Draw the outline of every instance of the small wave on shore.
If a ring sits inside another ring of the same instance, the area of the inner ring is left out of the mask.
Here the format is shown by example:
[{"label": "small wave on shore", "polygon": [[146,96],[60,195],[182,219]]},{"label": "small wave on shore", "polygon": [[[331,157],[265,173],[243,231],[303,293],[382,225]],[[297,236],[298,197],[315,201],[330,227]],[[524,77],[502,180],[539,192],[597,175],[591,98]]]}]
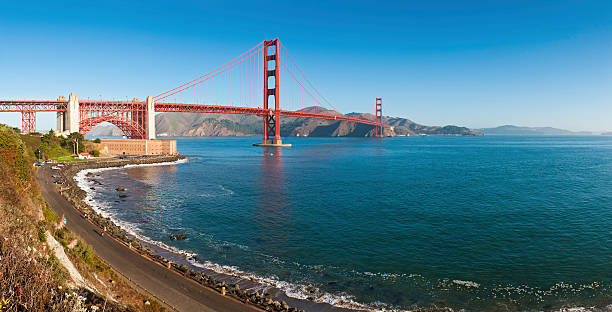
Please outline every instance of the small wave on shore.
[{"label": "small wave on shore", "polygon": [[[137,224],[124,221],[116,217],[114,213],[110,212],[108,204],[100,202],[95,200],[94,195],[97,193],[92,188],[95,184],[92,179],[88,179],[87,174],[92,173],[94,174],[106,171],[137,167],[148,167],[174,165],[188,162],[187,158],[174,161],[148,164],[130,164],[118,167],[110,167],[90,169],[84,169],[76,173],[74,177],[74,180],[79,188],[85,192],[84,202],[90,205],[93,210],[104,218],[109,218],[111,221],[129,234],[139,239],[148,243],[154,244],[154,241],[139,233],[140,231]],[[167,248],[171,248],[170,246],[166,246]]]}]

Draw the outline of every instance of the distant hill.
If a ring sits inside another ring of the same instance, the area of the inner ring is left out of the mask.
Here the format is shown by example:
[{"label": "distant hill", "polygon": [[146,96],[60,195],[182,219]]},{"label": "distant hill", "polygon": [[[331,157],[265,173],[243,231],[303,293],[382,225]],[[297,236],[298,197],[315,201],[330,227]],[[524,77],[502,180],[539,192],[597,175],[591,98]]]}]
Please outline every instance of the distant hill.
[{"label": "distant hill", "polygon": [[[249,115],[217,114],[169,113],[156,114],[156,136],[239,136],[262,135],[263,124],[262,117]],[[323,137],[368,137],[376,135],[374,126],[342,121],[327,120],[307,118],[283,117],[281,121],[281,136],[285,137],[300,136]],[[483,134],[463,127],[449,125],[444,127],[438,126],[427,126],[418,124],[408,119],[395,117],[383,117],[383,121],[394,128],[385,130],[385,134],[389,136],[422,135],[445,136],[478,136]],[[91,136],[121,135],[120,130],[114,126],[99,126],[91,132]],[[299,111],[316,113],[343,115],[337,112],[328,110],[322,107],[314,106],[305,108]],[[366,113],[351,113],[346,116],[358,117],[375,121],[375,115]]]},{"label": "distant hill", "polygon": [[612,136],[612,132],[606,132],[602,133],[602,135],[608,136]]},{"label": "distant hill", "polygon": [[91,131],[88,135],[88,137],[99,137],[112,136],[116,137],[119,136],[123,136],[123,132],[117,127],[111,124],[103,124],[99,126],[98,126],[92,130]]},{"label": "distant hill", "polygon": [[497,127],[493,128],[489,128],[473,129],[486,135],[541,135],[545,136],[556,135],[592,135],[592,132],[575,132],[567,130],[549,127],[525,127],[510,125],[506,125]]},{"label": "distant hill", "polygon": [[[229,136],[262,135],[263,122],[261,117],[246,115],[212,114],[166,113],[156,115],[156,128],[158,136]],[[376,135],[374,126],[341,121],[306,118],[284,117],[281,121],[281,136],[287,137],[296,136],[329,137],[367,137]],[[465,127],[451,126],[426,126],[415,123],[409,119],[394,117],[383,117],[384,123],[394,127],[386,130],[385,134],[390,136],[407,135],[443,135],[460,136],[465,135],[472,136],[483,135]],[[299,110],[305,112],[344,115],[338,112],[329,110],[322,107],[314,106]],[[366,113],[350,113],[346,116],[358,117],[375,121],[375,115]]]}]

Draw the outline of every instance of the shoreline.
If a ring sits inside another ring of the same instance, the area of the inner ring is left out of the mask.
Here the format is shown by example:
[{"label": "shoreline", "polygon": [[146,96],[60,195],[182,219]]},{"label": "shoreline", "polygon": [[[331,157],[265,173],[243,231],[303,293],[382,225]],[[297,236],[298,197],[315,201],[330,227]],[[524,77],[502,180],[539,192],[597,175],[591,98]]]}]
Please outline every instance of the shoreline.
[{"label": "shoreline", "polygon": [[[99,228],[106,227],[106,233],[119,243],[141,257],[170,272],[175,273],[184,279],[196,283],[202,287],[213,292],[221,299],[237,301],[245,307],[255,308],[260,310],[281,311],[300,311],[295,308],[291,308],[281,302],[272,300],[265,295],[255,294],[248,294],[236,287],[206,274],[190,269],[187,265],[174,262],[156,254],[151,246],[128,233],[110,219],[101,215],[85,202],[86,192],[78,187],[75,177],[78,172],[89,169],[114,168],[119,168],[136,165],[158,165],[166,163],[170,165],[186,158],[179,155],[177,156],[154,156],[132,157],[123,159],[111,158],[107,159],[66,164],[61,172],[66,182],[66,187],[60,188],[59,192],[81,216],[84,221],[83,215],[87,212],[87,221]],[[175,309],[178,308],[155,296],[159,300]]]},{"label": "shoreline", "polygon": [[101,236],[99,226],[95,225],[90,218],[84,218],[82,212],[75,207],[67,198],[60,194],[59,187],[54,183],[55,179],[51,175],[61,173],[56,170],[52,170],[50,165],[45,165],[38,170],[36,177],[40,185],[42,194],[52,210],[68,220],[66,227],[94,249],[100,260],[110,267],[136,290],[154,298],[170,310],[177,311],[224,311],[228,310],[248,312],[261,311],[258,307],[246,304],[230,296],[221,296],[214,290],[208,287],[202,287],[201,283],[192,280],[173,270],[169,270],[165,267],[118,238],[109,235]]},{"label": "shoreline", "polygon": [[137,252],[142,256],[203,286],[209,288],[222,296],[222,292],[245,304],[271,311],[305,311],[301,309],[320,311],[366,311],[371,309],[364,307],[346,308],[322,302],[316,302],[312,300],[289,297],[284,290],[257,280],[250,274],[240,275],[219,264],[211,264],[216,270],[201,263],[195,263],[197,258],[170,246],[149,239],[126,229],[120,225],[121,221],[94,208],[87,202],[88,192],[80,188],[78,178],[94,178],[81,173],[88,170],[98,171],[127,168],[138,166],[156,166],[177,164],[186,159],[183,155],[176,156],[135,156],[123,159],[114,158],[66,164],[62,172],[69,189],[62,188],[61,194],[66,198],[81,215],[87,213],[89,221],[99,227],[107,227],[107,233],[127,247]]},{"label": "shoreline", "polygon": [[[161,260],[163,263],[167,263],[167,261],[172,261],[172,271],[187,277],[192,280],[191,273],[182,271],[182,267],[185,267],[190,270],[195,272],[196,275],[199,271],[198,269],[194,270],[190,267],[189,259],[183,254],[179,254],[178,256],[184,259],[175,259],[172,257],[177,255],[171,250],[167,250],[157,246],[148,246],[148,243],[139,242],[143,244],[144,251],[143,252],[144,254],[147,250],[147,249],[156,254],[161,258],[166,257],[165,262]],[[117,168],[125,166],[126,164],[130,167],[138,166],[134,163],[135,159],[131,159],[126,161],[129,163],[124,163],[120,165],[116,164],[113,166],[104,166],[96,165],[96,167],[91,167],[95,169],[100,169],[105,168],[112,169],[113,167]],[[215,272],[207,272],[205,269],[205,272],[199,272],[205,274],[214,279],[218,279],[218,280],[218,282],[222,282],[219,279],[224,278],[221,273]],[[608,305],[598,303],[594,306],[589,307],[595,311],[601,309],[605,309]],[[162,163],[155,162],[150,160],[146,160],[142,165],[161,165]],[[431,311],[440,310],[446,310],[442,308],[430,309],[424,308],[422,309],[416,309],[419,310]],[[240,289],[247,289],[248,287],[243,286],[244,281],[239,281]],[[226,288],[231,286],[234,282],[225,282]],[[563,311],[563,307],[558,309],[551,309],[548,311]],[[157,261],[144,255],[143,256],[153,261]],[[589,309],[578,306],[576,309]],[[217,289],[211,288],[213,291],[220,292]],[[84,165],[85,162],[81,163],[74,163],[80,165]],[[83,194],[87,192],[78,188],[77,189],[83,192]],[[248,284],[248,276],[242,278],[245,278]],[[86,170],[87,168],[75,171],[78,172],[82,170]],[[322,311],[327,311],[324,309],[316,309]],[[113,160],[111,159],[103,161],[105,162]],[[74,180],[75,176],[70,176]],[[347,310],[348,311],[355,311],[353,310]],[[156,247],[161,248],[157,249]],[[290,302],[287,303],[291,304]]]}]

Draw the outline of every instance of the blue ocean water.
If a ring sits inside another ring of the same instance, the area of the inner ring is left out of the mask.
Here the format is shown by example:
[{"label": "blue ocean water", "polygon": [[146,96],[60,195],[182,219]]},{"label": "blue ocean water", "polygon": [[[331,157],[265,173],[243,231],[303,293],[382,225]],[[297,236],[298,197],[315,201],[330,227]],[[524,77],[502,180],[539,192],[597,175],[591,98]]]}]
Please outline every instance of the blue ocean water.
[{"label": "blue ocean water", "polygon": [[[612,137],[514,137],[493,136],[489,137],[407,137],[382,139],[284,138],[293,148],[267,149],[250,146],[260,138],[178,138],[178,152],[188,157],[188,162],[170,166],[135,167],[101,172],[98,179],[104,183],[92,195],[102,208],[146,237],[194,254],[199,263],[230,266],[239,272],[260,278],[284,289],[292,296],[343,305],[353,302],[377,309],[404,309],[442,307],[475,310],[516,310],[557,309],[564,306],[588,306],[612,303]],[[120,201],[114,187],[125,186],[129,196]],[[172,241],[169,235],[185,233],[187,240]]]}]

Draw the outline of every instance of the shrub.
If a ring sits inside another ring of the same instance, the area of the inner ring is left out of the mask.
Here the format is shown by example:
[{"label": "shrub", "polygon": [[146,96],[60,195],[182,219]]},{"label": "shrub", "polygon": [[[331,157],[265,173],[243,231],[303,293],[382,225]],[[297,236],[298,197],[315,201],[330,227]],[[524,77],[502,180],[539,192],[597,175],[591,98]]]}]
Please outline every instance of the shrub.
[{"label": "shrub", "polygon": [[93,140],[93,143],[101,143],[101,139],[99,138],[97,138]]},{"label": "shrub", "polygon": [[42,242],[46,242],[46,234],[47,228],[45,222],[41,220],[41,221],[38,222],[38,232],[39,240]]},{"label": "shrub", "polygon": [[88,245],[79,240],[76,245],[72,250],[73,253],[80,258],[90,267],[95,268],[99,273],[105,269],[105,265],[97,258],[92,248]]},{"label": "shrub", "polygon": [[47,203],[45,203],[47,202],[43,203],[43,214],[44,218],[47,222],[47,223],[51,225],[57,223],[58,219],[59,220],[57,216],[54,212],[54,211],[50,209]]},{"label": "shrub", "polygon": [[58,229],[56,229],[54,233],[55,238],[64,246],[66,246],[72,238],[72,236],[68,229],[64,227]]}]

